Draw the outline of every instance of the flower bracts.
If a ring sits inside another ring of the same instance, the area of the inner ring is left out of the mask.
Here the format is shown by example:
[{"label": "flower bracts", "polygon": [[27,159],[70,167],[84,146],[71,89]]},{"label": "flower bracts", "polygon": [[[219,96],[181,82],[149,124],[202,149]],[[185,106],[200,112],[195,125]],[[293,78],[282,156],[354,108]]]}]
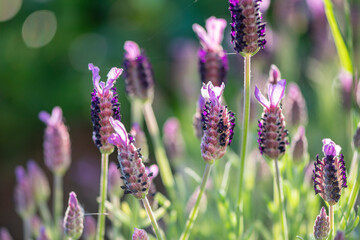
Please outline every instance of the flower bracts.
[{"label": "flower bracts", "polygon": [[124,186],[120,187],[125,190],[124,194],[131,194],[138,199],[142,199],[145,198],[148,192],[150,185],[149,177],[152,176],[152,172],[148,175],[145,170],[145,167],[142,160],[142,156],[140,152],[140,148],[135,147],[133,138],[130,138],[124,126],[120,121],[110,118],[110,122],[115,131],[109,139],[109,142],[114,145],[118,147],[118,156],[119,166],[121,173],[121,177],[124,182]]},{"label": "flower bracts", "polygon": [[89,66],[89,70],[91,70],[93,75],[93,79],[94,89],[91,95],[92,96],[91,103],[91,117],[93,125],[93,140],[96,146],[104,153],[111,153],[113,150],[113,146],[109,144],[107,140],[109,136],[114,132],[109,122],[109,117],[119,120],[121,119],[120,112],[120,105],[118,102],[118,97],[114,85],[117,79],[121,74],[123,70],[115,67],[111,69],[107,75],[108,79],[106,83],[100,81],[99,68],[90,63]]},{"label": "flower bracts", "polygon": [[255,96],[264,109],[261,119],[258,124],[259,129],[258,132],[258,140],[260,153],[265,155],[272,159],[279,158],[285,151],[287,143],[288,145],[287,137],[288,133],[285,127],[285,123],[281,108],[280,107],[280,100],[283,98],[286,84],[286,80],[283,79],[274,84],[269,83],[268,88],[268,96],[269,100],[265,98],[257,87],[255,87]]},{"label": "flower bracts", "polygon": [[328,215],[327,217],[326,211],[324,207],[322,207],[322,208],[319,215],[317,217],[315,221],[314,228],[314,236],[316,240],[323,240],[327,239],[327,237],[330,231],[330,220]]},{"label": "flower bracts", "polygon": [[313,171],[313,177],[315,194],[319,194],[323,199],[331,205],[335,205],[339,201],[341,194],[342,188],[346,188],[347,186],[346,171],[344,159],[342,154],[339,156],[341,150],[340,146],[335,144],[331,139],[323,139],[323,152],[325,156],[321,160],[317,154],[317,159],[315,163],[314,162],[315,168]]},{"label": "flower bracts", "polygon": [[259,9],[259,2],[262,0],[229,0],[229,8],[231,15],[232,22],[231,25],[231,35],[232,41],[234,45],[234,49],[239,53],[255,53],[257,49],[262,47],[266,44],[265,35],[265,23],[261,23],[261,15]]},{"label": "flower bracts", "polygon": [[235,117],[234,113],[228,110],[227,107],[221,104],[221,97],[225,86],[224,82],[220,87],[214,87],[210,81],[207,85],[204,84],[201,90],[201,94],[205,100],[205,105],[202,112],[202,121],[203,125],[204,133],[201,144],[202,158],[208,163],[213,163],[217,159],[222,158],[226,151],[226,147],[231,144],[234,132],[235,122]]}]

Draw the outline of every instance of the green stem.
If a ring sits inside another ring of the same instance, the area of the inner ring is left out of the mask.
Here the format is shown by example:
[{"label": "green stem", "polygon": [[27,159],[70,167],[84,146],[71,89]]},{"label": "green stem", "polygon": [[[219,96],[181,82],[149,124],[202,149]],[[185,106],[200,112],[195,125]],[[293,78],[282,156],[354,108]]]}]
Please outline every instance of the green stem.
[{"label": "green stem", "polygon": [[204,173],[200,187],[199,193],[196,200],[195,204],[192,209],[189,216],[186,226],[180,238],[180,240],[186,240],[189,238],[191,227],[192,229],[193,224],[196,219],[198,212],[201,199],[205,189],[206,183],[209,177],[211,169],[213,164],[211,164],[207,163],[205,169]]},{"label": "green stem", "polygon": [[54,176],[54,183],[53,190],[54,188],[53,206],[54,216],[54,220],[56,235],[59,239],[61,235],[58,229],[60,228],[61,224],[62,215],[63,209],[63,187],[62,174],[56,173],[55,171]]},{"label": "green stem", "polygon": [[40,214],[45,225],[51,225],[51,216],[48,208],[45,202],[39,202],[38,205],[40,212]]},{"label": "green stem", "polygon": [[288,236],[287,223],[284,205],[284,197],[283,193],[282,182],[278,164],[278,160],[276,157],[274,160],[275,174],[277,189],[278,190],[277,192],[279,203],[280,212],[281,224],[283,239],[284,240],[288,240]]},{"label": "green stem", "polygon": [[101,167],[100,188],[100,194],[99,211],[98,220],[97,231],[97,235],[96,240],[104,239],[105,231],[105,203],[107,195],[107,191],[108,171],[108,162],[109,154],[105,153],[101,153]]},{"label": "green stem", "polygon": [[[332,205],[329,206],[330,223],[330,236],[334,236],[334,206]],[[331,239],[330,237],[329,239]]]},{"label": "green stem", "polygon": [[143,106],[144,115],[146,123],[154,145],[155,151],[156,160],[159,167],[161,177],[168,193],[171,200],[176,200],[174,189],[174,179],[171,170],[169,162],[165,152],[162,140],[160,136],[159,131],[158,125],[150,102],[146,102]]},{"label": "green stem", "polygon": [[[113,237],[114,239],[122,234],[120,230],[121,226],[121,221],[120,221],[115,217],[113,213],[111,213],[112,217],[112,229]],[[119,201],[120,197],[118,196],[110,195],[111,203],[115,209],[120,209],[120,203]]]},{"label": "green stem", "polygon": [[23,220],[23,234],[24,240],[30,240],[31,238],[31,226],[30,217],[24,217]]},{"label": "green stem", "polygon": [[147,213],[152,225],[156,235],[157,239],[161,240],[164,239],[162,235],[159,227],[157,223],[156,219],[149,203],[147,197],[145,197],[142,201]]},{"label": "green stem", "polygon": [[249,123],[250,113],[250,89],[251,67],[251,54],[246,54],[244,58],[244,101],[242,128],[243,132],[242,133],[242,143],[240,161],[240,167],[238,191],[238,195],[236,207],[237,217],[237,231],[239,240],[243,231],[243,215],[242,209],[243,185],[244,173],[246,153]]},{"label": "green stem", "polygon": [[137,123],[142,127],[143,118],[141,108],[142,110],[142,104],[143,106],[142,100],[141,100],[137,98],[133,98],[132,100],[131,98],[131,122],[133,123]]}]

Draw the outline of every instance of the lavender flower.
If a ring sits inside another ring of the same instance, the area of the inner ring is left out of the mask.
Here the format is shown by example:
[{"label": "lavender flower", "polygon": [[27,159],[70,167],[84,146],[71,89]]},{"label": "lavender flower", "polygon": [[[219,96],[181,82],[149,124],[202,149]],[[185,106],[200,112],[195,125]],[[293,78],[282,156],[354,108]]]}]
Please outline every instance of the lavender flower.
[{"label": "lavender flower", "polygon": [[233,130],[235,126],[235,118],[234,113],[228,110],[227,107],[221,104],[221,99],[223,91],[225,87],[224,83],[219,87],[214,87],[212,83],[208,82],[206,85],[204,84],[201,90],[201,93],[206,102],[202,112],[202,118],[204,133],[201,144],[202,158],[208,163],[213,163],[214,161],[223,157],[226,151],[226,147],[231,144],[234,132]]},{"label": "lavender flower", "polygon": [[44,145],[43,143],[44,151],[45,163],[51,171],[60,175],[64,174],[68,168],[71,162],[70,140],[68,130],[63,121],[62,111],[60,107],[55,107],[52,111],[51,116],[48,112],[43,111],[39,113],[39,119],[44,122],[47,126],[45,131],[44,140]]},{"label": "lavender flower", "polygon": [[316,240],[323,240],[327,239],[327,237],[330,231],[330,220],[328,215],[327,217],[326,211],[324,207],[322,207],[322,208],[319,215],[317,217],[314,226],[314,236]]},{"label": "lavender flower", "polygon": [[288,87],[288,89],[287,93],[285,97],[284,106],[284,114],[289,125],[295,127],[301,125],[306,125],[307,121],[307,110],[306,103],[299,87],[296,83],[290,83]]},{"label": "lavender flower", "polygon": [[46,231],[46,229],[43,225],[40,229],[40,233],[37,239],[38,240],[50,240],[50,239],[47,234]]},{"label": "lavender flower", "polygon": [[281,73],[277,66],[273,64],[272,64],[270,68],[269,74],[269,78],[268,82],[271,84],[277,84],[277,82],[281,80]]},{"label": "lavender flower", "polygon": [[37,165],[35,161],[31,160],[27,163],[28,170],[28,174],[30,182],[32,187],[33,193],[37,202],[47,202],[48,199],[50,195],[50,189],[48,180],[45,174],[41,168]]},{"label": "lavender flower", "polygon": [[142,160],[142,156],[140,150],[135,147],[132,139],[130,139],[128,134],[124,126],[120,121],[110,118],[110,122],[116,132],[109,137],[108,141],[114,145],[118,148],[118,156],[119,166],[124,184],[125,185],[121,187],[125,190],[124,194],[131,194],[138,199],[144,199],[148,192],[150,185],[149,177],[151,174],[148,175],[145,170],[145,167]]},{"label": "lavender flower", "polygon": [[3,227],[1,227],[0,230],[0,239],[3,240],[11,240],[13,239],[7,229]]},{"label": "lavender flower", "polygon": [[193,119],[193,125],[196,137],[199,139],[201,139],[202,138],[204,133],[203,124],[203,117],[202,113],[205,106],[205,100],[202,96],[201,93],[198,99],[196,112]]},{"label": "lavender flower", "polygon": [[170,159],[175,160],[173,159],[179,158],[184,155],[184,141],[183,137],[181,133],[180,123],[178,119],[174,117],[167,119],[163,127],[163,141],[165,146],[166,152]]},{"label": "lavender flower", "polygon": [[294,161],[299,161],[303,159],[307,156],[308,150],[308,146],[307,139],[305,135],[305,128],[302,126],[300,126],[292,141],[291,147],[291,151],[292,155]]},{"label": "lavender flower", "polygon": [[346,173],[345,164],[343,154],[339,155],[341,148],[340,146],[335,144],[331,139],[327,138],[328,139],[323,139],[323,152],[325,157],[320,160],[318,154],[314,164],[315,168],[313,171],[313,177],[315,194],[319,194],[329,205],[334,205],[339,201],[341,194],[342,188],[347,188]]},{"label": "lavender flower", "polygon": [[234,49],[239,53],[247,53],[254,54],[258,49],[263,47],[266,43],[265,36],[265,23],[260,22],[262,18],[259,9],[259,4],[261,0],[229,0],[230,7],[229,8],[231,15],[232,22],[231,25],[231,32],[232,42],[234,45]]},{"label": "lavender flower", "polygon": [[210,81],[212,82],[214,86],[221,86],[222,83],[226,81],[226,76],[228,69],[228,62],[226,54],[221,45],[223,38],[223,32],[226,26],[226,21],[223,19],[218,19],[215,17],[211,17],[206,20],[206,30],[198,24],[193,24],[193,31],[197,34],[199,39],[202,46],[198,53],[199,57],[199,65],[201,77],[202,82],[206,84]]},{"label": "lavender flower", "polygon": [[255,97],[264,108],[261,120],[259,120],[258,140],[260,153],[265,155],[272,159],[279,158],[285,151],[286,145],[288,144],[287,137],[288,133],[285,129],[285,123],[283,114],[281,109],[279,105],[282,98],[283,98],[286,84],[286,79],[281,79],[275,84],[268,84],[268,100],[266,99],[257,87],[255,87]]},{"label": "lavender flower", "polygon": [[108,192],[109,196],[113,196],[120,197],[122,191],[121,190],[120,185],[121,187],[121,182],[120,178],[121,176],[120,172],[119,172],[116,164],[112,162],[111,161],[109,165],[108,176]]},{"label": "lavender flower", "polygon": [[83,234],[83,238],[87,240],[94,240],[96,235],[96,220],[91,216],[85,216],[84,227]]},{"label": "lavender flower", "polygon": [[94,89],[91,95],[92,96],[91,103],[91,117],[93,125],[93,140],[95,144],[100,150],[103,153],[112,153],[114,148],[107,140],[109,136],[113,133],[113,130],[109,123],[109,117],[119,120],[121,119],[120,112],[120,105],[118,102],[118,97],[114,86],[116,79],[120,76],[124,69],[114,67],[110,70],[107,76],[108,77],[107,82],[100,82],[99,68],[90,63],[88,66],[92,72],[93,78]]},{"label": "lavender flower", "polygon": [[32,189],[29,178],[26,173],[24,168],[22,166],[18,166],[15,170],[17,184],[16,184],[14,193],[16,212],[23,218],[29,218],[34,213],[35,209],[35,200],[34,198]]},{"label": "lavender flower", "polygon": [[66,236],[72,239],[79,239],[81,236],[83,231],[83,227],[84,213],[83,209],[79,204],[75,193],[71,192],[69,195],[68,207],[65,213],[64,221],[63,225],[64,229],[64,232]]},{"label": "lavender flower", "polygon": [[152,100],[154,92],[154,79],[152,67],[145,54],[144,50],[140,50],[139,46],[135,42],[131,41],[125,41],[124,48],[126,52],[124,58],[124,75],[126,87],[126,91],[129,96],[138,98],[144,100],[148,99]]},{"label": "lavender flower", "polygon": [[344,232],[338,231],[337,230],[336,237],[335,235],[334,240],[345,240],[345,236]]},{"label": "lavender flower", "polygon": [[132,240],[149,240],[148,236],[146,232],[147,231],[145,231],[141,229],[134,228],[134,232],[132,236]]}]

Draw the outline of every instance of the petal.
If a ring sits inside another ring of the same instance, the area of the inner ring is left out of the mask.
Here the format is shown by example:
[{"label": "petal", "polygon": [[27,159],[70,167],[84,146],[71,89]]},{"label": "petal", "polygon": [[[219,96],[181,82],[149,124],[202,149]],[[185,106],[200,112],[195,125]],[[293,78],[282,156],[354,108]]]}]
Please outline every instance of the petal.
[{"label": "petal", "polygon": [[198,24],[193,24],[192,26],[193,30],[197,35],[200,41],[200,43],[204,49],[209,49],[211,45],[211,41],[207,33],[203,27],[202,27]]},{"label": "petal", "polygon": [[202,97],[206,100],[204,101],[209,100],[210,96],[209,97],[208,84],[203,83],[203,85],[201,89],[201,93]]},{"label": "petal", "polygon": [[212,41],[212,46],[216,49],[212,49],[215,50],[219,49],[221,43],[223,39],[223,32],[225,28],[227,23],[225,19],[217,19],[217,18],[213,16],[206,20],[206,27],[208,34],[209,37]]},{"label": "petal", "polygon": [[90,63],[88,65],[88,69],[92,71],[93,77],[93,83],[94,87],[99,94],[103,93],[102,92],[102,91],[99,85],[100,79],[99,71],[100,71],[98,67],[93,65],[94,64]]},{"label": "petal", "polygon": [[40,120],[46,124],[48,124],[50,120],[50,116],[51,117],[49,113],[45,111],[41,111],[38,116]]},{"label": "petal", "polygon": [[268,93],[271,107],[272,106],[277,106],[284,95],[286,83],[286,80],[284,79],[281,80],[276,83],[278,84],[269,84],[269,93]]},{"label": "petal", "polygon": [[341,147],[333,142],[330,138],[325,138],[327,139],[323,139],[323,152],[325,156],[329,155],[336,156],[340,154],[341,148]]},{"label": "petal", "polygon": [[51,124],[57,124],[61,122],[63,118],[62,113],[62,109],[59,107],[57,106],[53,108],[50,120]]},{"label": "petal", "polygon": [[123,70],[124,69],[120,68],[113,67],[109,72],[107,75],[108,79],[105,88],[103,88],[103,94],[106,94],[114,85],[119,76],[122,74]]},{"label": "petal", "polygon": [[255,96],[258,101],[263,107],[270,108],[270,104],[269,102],[260,91],[257,87],[256,85],[255,87],[255,93],[254,91]]},{"label": "petal", "polygon": [[135,60],[141,54],[140,49],[137,43],[136,43],[132,41],[126,41],[124,45],[124,48],[126,52],[124,57],[130,60]]},{"label": "petal", "polygon": [[110,122],[110,123],[114,129],[116,134],[119,136],[111,139],[111,141],[117,141],[112,144],[116,145],[119,149],[119,147],[123,147],[127,148],[127,146],[129,142],[128,135],[124,126],[120,121],[116,120],[114,120],[111,116],[109,120]]}]

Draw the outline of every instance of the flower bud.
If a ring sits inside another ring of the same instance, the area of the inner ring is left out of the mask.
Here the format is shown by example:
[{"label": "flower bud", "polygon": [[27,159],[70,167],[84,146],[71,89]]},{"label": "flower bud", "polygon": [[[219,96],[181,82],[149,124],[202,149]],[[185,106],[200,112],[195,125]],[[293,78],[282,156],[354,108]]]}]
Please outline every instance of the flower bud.
[{"label": "flower bud", "polygon": [[148,236],[146,232],[147,231],[145,231],[141,229],[134,228],[134,232],[132,236],[132,240],[149,240]]},{"label": "flower bud", "polygon": [[48,168],[54,173],[58,174],[63,175],[69,167],[71,162],[70,149],[70,139],[68,130],[63,121],[62,111],[60,107],[54,107],[51,116],[48,112],[43,111],[39,113],[39,119],[44,122],[47,126],[45,131],[43,149],[44,147],[44,152],[45,162]]},{"label": "flower bud", "polygon": [[83,237],[84,239],[89,240],[95,240],[96,234],[96,220],[91,216],[85,216],[84,226]]},{"label": "flower bud", "polygon": [[31,160],[27,163],[28,170],[28,174],[32,188],[35,199],[38,203],[42,202],[46,203],[50,195],[50,189],[48,180],[45,174],[41,168],[37,165],[35,161]]},{"label": "flower bud", "polygon": [[174,159],[179,158],[184,155],[184,140],[182,135],[181,132],[180,124],[177,118],[173,117],[168,119],[165,123],[163,127],[163,140],[167,155],[168,155],[170,159]]},{"label": "flower bud", "polygon": [[323,139],[323,150],[325,157],[320,160],[318,155],[315,163],[314,164],[315,168],[313,171],[313,178],[315,194],[319,194],[329,205],[334,205],[339,201],[341,194],[341,190],[347,187],[346,172],[345,164],[343,155],[338,156],[340,153],[341,147],[337,145],[330,139]]},{"label": "flower bud", "polygon": [[308,146],[307,139],[305,135],[305,128],[302,126],[301,125],[298,129],[298,131],[295,135],[292,141],[291,147],[291,151],[292,155],[294,161],[298,161],[302,160],[307,156],[308,152]]},{"label": "flower bud", "polygon": [[93,81],[94,89],[91,95],[91,117],[93,125],[93,140],[95,144],[99,149],[103,153],[112,153],[114,148],[107,140],[109,136],[114,132],[109,122],[109,117],[119,120],[121,119],[120,112],[120,105],[118,102],[118,97],[114,86],[117,79],[123,71],[123,69],[114,67],[109,71],[108,76],[107,74],[108,79],[106,83],[100,81],[99,68],[90,63],[88,66],[92,72],[93,76]]},{"label": "flower bud", "polygon": [[141,51],[139,47],[135,42],[131,41],[125,41],[124,48],[126,52],[124,58],[124,74],[126,89],[126,91],[129,96],[138,98],[144,100],[152,100],[154,93],[154,76],[151,64],[150,63],[145,54],[144,50]]},{"label": "flower bud", "polygon": [[231,25],[231,34],[232,42],[234,45],[234,49],[239,53],[255,53],[258,49],[263,47],[266,43],[265,36],[265,23],[260,22],[262,18],[259,9],[259,4],[260,0],[229,0],[230,7],[229,8],[231,15],[232,22]]},{"label": "flower bud", "polygon": [[317,217],[314,226],[314,236],[316,240],[323,240],[327,239],[327,237],[330,231],[330,220],[328,215],[327,217],[326,211],[324,207],[322,207],[322,208],[319,215]]},{"label": "flower bud", "polygon": [[307,122],[307,111],[306,104],[300,89],[299,86],[295,83],[290,83],[288,87],[288,89],[284,102],[284,114],[286,118],[288,126],[289,125],[295,127],[301,125],[305,125]]},{"label": "flower bud", "polygon": [[122,192],[120,187],[121,185],[121,175],[118,169],[116,164],[112,162],[111,161],[109,165],[108,176],[108,192],[109,196],[113,196],[120,197]]},{"label": "flower bud", "polygon": [[17,212],[22,218],[26,218],[31,217],[35,210],[35,203],[32,189],[29,178],[26,173],[23,167],[22,166],[18,166],[15,170],[17,185],[16,183],[14,195],[15,201],[15,207]]},{"label": "flower bud", "polygon": [[71,192],[69,195],[68,207],[65,213],[64,222],[63,224],[64,230],[65,235],[70,238],[74,239],[78,239],[81,237],[83,230],[84,224],[83,226],[84,214],[83,208],[79,205],[75,192]]},{"label": "flower bud", "polygon": [[0,230],[0,240],[11,240],[13,239],[7,229],[3,227],[1,227]]}]

